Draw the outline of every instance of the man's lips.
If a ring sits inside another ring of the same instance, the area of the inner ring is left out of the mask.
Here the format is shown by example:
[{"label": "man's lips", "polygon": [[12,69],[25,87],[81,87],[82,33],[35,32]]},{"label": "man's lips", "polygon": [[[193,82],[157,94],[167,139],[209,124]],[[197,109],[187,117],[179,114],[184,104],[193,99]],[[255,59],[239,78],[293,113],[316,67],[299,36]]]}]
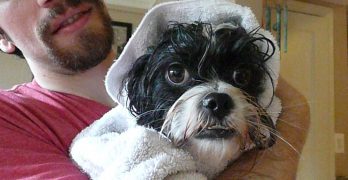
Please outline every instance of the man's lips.
[{"label": "man's lips", "polygon": [[[55,34],[62,30],[66,29],[70,26],[75,24],[75,22],[77,22],[81,20],[83,18],[88,18],[85,16],[87,16],[91,13],[92,9],[92,7],[79,7],[81,8],[77,8],[66,10],[68,11],[64,14],[56,17],[51,24],[51,29],[52,29],[51,33],[54,34]],[[81,23],[83,23],[82,21]]]}]

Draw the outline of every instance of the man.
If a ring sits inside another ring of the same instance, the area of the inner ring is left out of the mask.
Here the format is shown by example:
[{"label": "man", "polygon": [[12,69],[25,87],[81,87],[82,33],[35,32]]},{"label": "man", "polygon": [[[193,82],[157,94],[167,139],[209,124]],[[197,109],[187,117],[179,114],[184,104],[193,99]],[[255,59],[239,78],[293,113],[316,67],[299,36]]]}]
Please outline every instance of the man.
[{"label": "man", "polygon": [[[81,172],[70,159],[68,153],[68,149],[72,140],[77,133],[97,119],[115,105],[106,93],[103,81],[108,68],[116,57],[111,48],[113,36],[108,13],[102,1],[96,0],[0,0],[0,49],[7,53],[21,53],[28,63],[35,78],[33,82],[15,87],[12,91],[0,91],[0,178],[5,179],[36,178],[41,179],[84,179],[88,177]],[[272,174],[273,167],[284,166],[289,171],[280,171],[280,174],[273,177],[295,177],[298,158],[298,154],[290,162],[285,159],[274,160],[268,152],[254,168],[258,171],[257,176],[264,174]],[[292,133],[299,129],[293,129],[280,122],[279,127],[283,136],[300,151],[304,143],[306,132]],[[303,101],[302,97],[299,95],[284,82],[280,82],[278,96],[282,98],[284,106],[291,106],[294,102],[290,97],[297,96],[299,101]],[[250,169],[249,163],[255,160],[247,154],[241,163],[245,169],[238,169],[239,165],[233,167],[226,172],[227,177],[238,174]],[[308,118],[303,116],[307,114],[306,107],[302,112],[293,115],[291,119],[283,117],[283,121],[290,121],[306,128],[308,124]],[[286,157],[294,153],[285,145],[279,142],[273,149]],[[287,110],[287,114],[298,113],[297,109]],[[257,175],[251,171],[247,171],[250,176]]]}]

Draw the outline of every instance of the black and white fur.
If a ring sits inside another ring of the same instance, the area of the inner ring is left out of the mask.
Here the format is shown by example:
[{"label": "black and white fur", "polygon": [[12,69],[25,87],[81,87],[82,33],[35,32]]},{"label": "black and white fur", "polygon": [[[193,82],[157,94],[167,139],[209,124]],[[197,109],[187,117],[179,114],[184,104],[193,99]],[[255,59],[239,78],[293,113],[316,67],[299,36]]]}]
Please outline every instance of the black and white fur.
[{"label": "black and white fur", "polygon": [[[244,152],[252,148],[265,149],[275,144],[275,126],[265,107],[260,105],[259,99],[266,87],[266,81],[273,82],[266,63],[274,53],[275,47],[271,40],[258,33],[258,28],[249,33],[242,27],[236,24],[228,23],[213,25],[201,22],[195,22],[191,24],[182,24],[172,21],[157,44],[149,48],[148,52],[138,59],[126,76],[123,82],[126,87],[128,99],[127,105],[133,115],[137,116],[139,125],[150,127],[160,131],[172,140],[174,144],[188,150],[196,160],[198,169],[209,177],[213,177]],[[267,51],[263,52],[259,47],[260,43],[268,45]],[[269,101],[270,105],[273,97]]]}]

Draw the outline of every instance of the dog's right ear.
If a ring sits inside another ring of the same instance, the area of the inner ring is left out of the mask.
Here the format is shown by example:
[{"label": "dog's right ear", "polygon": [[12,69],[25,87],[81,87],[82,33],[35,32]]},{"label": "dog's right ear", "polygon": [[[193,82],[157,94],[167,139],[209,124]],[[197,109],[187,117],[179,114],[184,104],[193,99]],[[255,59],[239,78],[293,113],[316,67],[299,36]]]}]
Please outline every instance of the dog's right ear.
[{"label": "dog's right ear", "polygon": [[132,114],[136,116],[140,114],[145,111],[148,101],[144,99],[147,97],[146,92],[147,86],[150,85],[146,82],[147,64],[148,62],[152,55],[153,54],[145,54],[137,59],[135,63],[133,65],[131,69],[126,76],[123,81],[123,86],[126,87],[126,91],[128,98],[128,108]]}]

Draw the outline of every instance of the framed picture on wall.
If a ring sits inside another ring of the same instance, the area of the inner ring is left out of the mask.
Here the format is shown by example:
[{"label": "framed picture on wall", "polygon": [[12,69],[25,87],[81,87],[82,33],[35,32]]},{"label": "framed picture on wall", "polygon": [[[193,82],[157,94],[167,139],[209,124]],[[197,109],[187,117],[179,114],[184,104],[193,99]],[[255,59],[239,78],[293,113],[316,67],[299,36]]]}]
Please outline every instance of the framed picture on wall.
[{"label": "framed picture on wall", "polygon": [[132,24],[130,23],[116,21],[112,21],[112,25],[114,32],[114,46],[116,49],[116,53],[117,51],[116,57],[119,57],[124,47],[131,36],[132,32]]}]

